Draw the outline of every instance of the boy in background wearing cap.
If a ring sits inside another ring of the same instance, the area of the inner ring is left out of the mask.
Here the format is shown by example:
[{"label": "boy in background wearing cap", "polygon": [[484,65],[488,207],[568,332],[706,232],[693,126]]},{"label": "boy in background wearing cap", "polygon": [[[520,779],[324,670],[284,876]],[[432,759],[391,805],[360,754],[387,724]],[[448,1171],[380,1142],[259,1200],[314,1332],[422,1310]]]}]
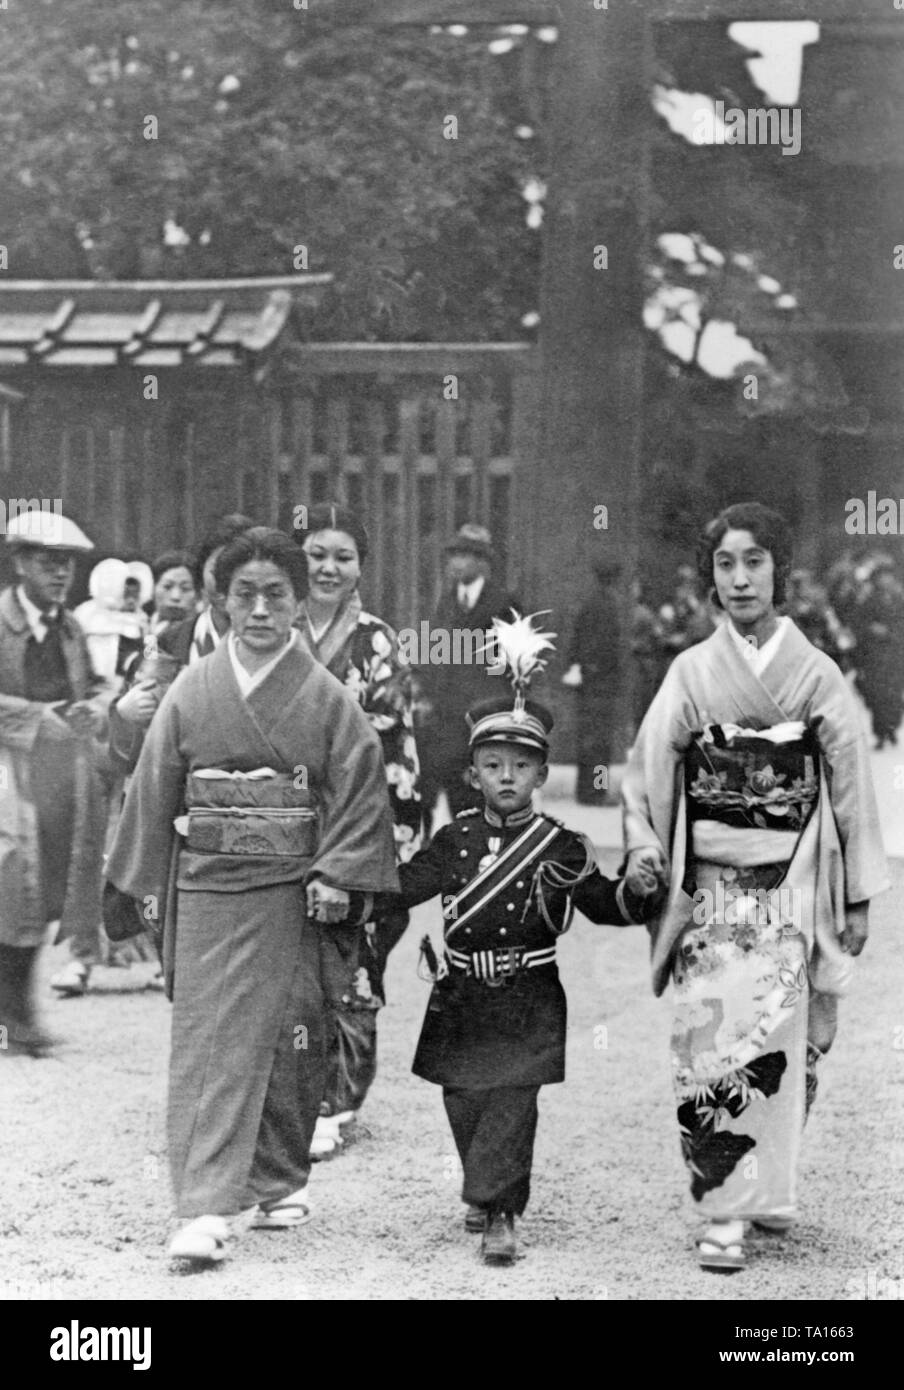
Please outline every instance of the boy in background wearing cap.
[{"label": "boy in background wearing cap", "polygon": [[588,841],[532,808],[532,793],[547,781],[548,736],[554,720],[543,706],[522,696],[504,696],[473,706],[467,717],[470,728],[471,784],[483,799],[482,810],[464,810],[409,862],[398,868],[406,908],[442,895],[445,945],[444,962],[431,972],[435,982],[413,1064],[414,1074],[442,1086],[444,1103],[463,1168],[467,1230],[483,1232],[481,1254],[488,1264],[510,1264],[516,1257],[515,1218],[523,1214],[529,1195],[539,1087],[565,1080],[566,1001],[556,966],[556,939],[568,928],[575,908],[597,924],[639,925],[654,898],[634,898],[624,883],[602,877]]}]

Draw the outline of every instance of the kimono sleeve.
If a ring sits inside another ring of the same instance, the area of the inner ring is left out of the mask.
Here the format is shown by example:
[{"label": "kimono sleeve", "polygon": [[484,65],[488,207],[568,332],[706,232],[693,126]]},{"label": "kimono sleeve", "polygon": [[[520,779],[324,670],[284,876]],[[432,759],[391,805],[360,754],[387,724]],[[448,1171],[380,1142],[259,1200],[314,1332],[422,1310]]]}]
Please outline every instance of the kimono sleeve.
[{"label": "kimono sleeve", "polygon": [[187,762],[180,748],[180,681],[169,690],[149,726],[127,794],[106,868],[106,878],[118,888],[136,898],[165,894],[174,837],[173,819],[182,811]]},{"label": "kimono sleeve", "polygon": [[867,743],[860,725],[860,715],[849,687],[837,667],[828,660],[821,674],[819,690],[812,712],[812,718],[823,753],[830,801],[843,854],[845,875],[845,901],[851,904],[867,901],[888,887],[889,881]]},{"label": "kimono sleeve", "polygon": [[625,851],[656,845],[668,856],[680,764],[691,739],[697,718],[683,677],[685,658],[681,656],[673,662],[642,723],[630,755],[621,788]]},{"label": "kimono sleeve", "polygon": [[357,702],[340,689],[322,693],[326,702],[323,725],[328,744],[325,754],[323,779],[319,791],[323,813],[319,847],[308,877],[321,877],[334,887],[367,893],[396,892],[397,883],[392,825],[381,744]]},{"label": "kimono sleeve", "polygon": [[111,705],[109,713],[109,752],[112,761],[119,771],[128,774],[134,770],[143,744],[145,728],[129,724],[118,712],[118,701]]},{"label": "kimono sleeve", "polygon": [[374,622],[368,625],[361,624],[356,635],[358,649],[354,659],[362,684],[360,695],[363,711],[380,738],[393,822],[396,855],[399,860],[408,860],[420,847],[422,828],[419,761],[414,734],[410,667],[400,657],[398,640],[394,631],[386,624]]}]

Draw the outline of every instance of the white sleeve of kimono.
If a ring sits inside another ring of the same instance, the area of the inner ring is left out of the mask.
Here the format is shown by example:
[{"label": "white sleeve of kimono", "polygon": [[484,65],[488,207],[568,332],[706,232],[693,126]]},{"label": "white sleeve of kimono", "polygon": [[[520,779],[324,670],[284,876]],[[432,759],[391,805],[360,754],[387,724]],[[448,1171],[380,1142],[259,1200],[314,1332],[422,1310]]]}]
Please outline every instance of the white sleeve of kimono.
[{"label": "white sleeve of kimono", "polygon": [[683,675],[684,663],[680,656],[669,669],[644,718],[629,757],[621,789],[625,852],[657,845],[668,858],[679,767],[691,737],[693,718],[692,701]]},{"label": "white sleeve of kimono", "polygon": [[826,671],[822,674],[819,696],[813,712],[827,770],[828,791],[844,858],[845,878],[845,901],[851,904],[867,901],[890,886],[866,738],[861,729],[860,712],[849,688],[840,671]]}]

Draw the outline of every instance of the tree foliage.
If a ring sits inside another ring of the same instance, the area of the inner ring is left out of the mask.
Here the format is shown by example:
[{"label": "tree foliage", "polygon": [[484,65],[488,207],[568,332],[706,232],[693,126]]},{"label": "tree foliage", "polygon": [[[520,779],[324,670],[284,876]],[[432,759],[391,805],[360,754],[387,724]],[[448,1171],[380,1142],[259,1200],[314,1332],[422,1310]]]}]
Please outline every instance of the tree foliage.
[{"label": "tree foliage", "polygon": [[[8,248],[10,277],[211,277],[292,273],[300,268],[332,271],[337,279],[314,328],[317,336],[338,339],[487,339],[523,336],[519,321],[538,301],[539,236],[526,225],[522,186],[542,172],[539,140],[515,138],[518,116],[495,81],[486,37],[462,40],[415,30],[389,31],[347,24],[322,0],[296,10],[290,0],[13,0],[2,16],[0,150],[4,197],[0,239]],[[458,121],[458,139],[443,138],[449,114]]]},{"label": "tree foliage", "polygon": [[[849,404],[839,372],[808,328],[824,325],[833,269],[830,260],[831,230],[825,218],[829,190],[837,187],[839,172],[812,124],[805,80],[796,117],[804,138],[801,152],[788,156],[775,144],[696,145],[659,123],[653,138],[653,187],[648,288],[653,295],[664,284],[672,293],[675,314],[694,320],[699,340],[708,323],[730,324],[752,343],[751,362],[738,361],[733,390],[712,390],[696,356],[681,364],[672,357],[673,375],[688,379],[680,393],[693,428],[712,426],[720,416],[724,428],[750,417],[800,416],[814,427],[860,431],[863,422]],[[746,72],[747,51],[731,38],[725,23],[683,23],[660,27],[656,78],[662,89],[703,95],[741,112],[773,106]],[[683,260],[663,250],[662,234],[680,234],[694,242],[700,254]],[[757,373],[756,394],[744,393],[743,384],[751,370]],[[856,279],[859,267],[851,263],[846,273]],[[860,265],[861,281],[869,273]]]}]

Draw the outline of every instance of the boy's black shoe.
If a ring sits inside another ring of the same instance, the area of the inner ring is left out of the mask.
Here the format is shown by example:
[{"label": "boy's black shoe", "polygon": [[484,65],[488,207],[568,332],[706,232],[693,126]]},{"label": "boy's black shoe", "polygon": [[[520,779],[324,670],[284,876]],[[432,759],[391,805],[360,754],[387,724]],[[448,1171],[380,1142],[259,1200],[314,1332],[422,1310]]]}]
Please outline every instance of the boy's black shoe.
[{"label": "boy's black shoe", "polygon": [[487,1218],[487,1213],[483,1208],[473,1205],[468,1205],[465,1217],[465,1227],[468,1232],[475,1233],[481,1233],[485,1230]]},{"label": "boy's black shoe", "polygon": [[495,1212],[488,1214],[481,1247],[481,1253],[485,1264],[506,1265],[514,1263],[516,1257],[517,1249],[514,1227],[514,1217],[511,1213]]}]

